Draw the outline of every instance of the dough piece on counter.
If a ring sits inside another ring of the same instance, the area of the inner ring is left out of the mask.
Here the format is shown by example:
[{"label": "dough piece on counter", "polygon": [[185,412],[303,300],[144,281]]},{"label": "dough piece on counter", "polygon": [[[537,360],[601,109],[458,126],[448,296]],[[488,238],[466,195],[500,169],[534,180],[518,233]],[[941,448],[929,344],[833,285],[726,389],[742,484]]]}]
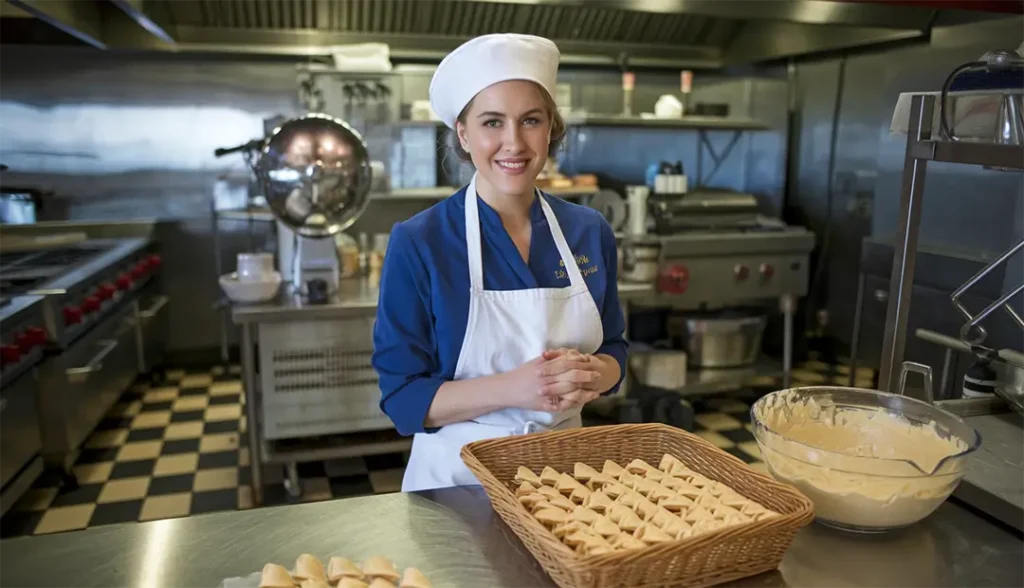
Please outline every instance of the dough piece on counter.
[{"label": "dough piece on counter", "polygon": [[313,555],[307,554],[301,554],[296,561],[293,574],[294,578],[298,580],[317,579],[327,581],[327,576],[324,567],[321,561]]},{"label": "dough piece on counter", "polygon": [[560,474],[550,466],[545,466],[540,475],[540,479],[543,484],[549,486],[554,486],[557,482]]},{"label": "dough piece on counter", "polygon": [[518,497],[527,496],[533,494],[537,492],[537,488],[529,482],[524,481],[520,485],[515,492]]},{"label": "dough piece on counter", "polygon": [[586,464],[579,462],[574,465],[574,477],[581,482],[586,482],[599,475],[597,470]]},{"label": "dough piece on counter", "polygon": [[545,525],[550,527],[567,522],[568,516],[565,511],[554,507],[538,510],[534,515],[538,521]]},{"label": "dough piece on counter", "polygon": [[534,486],[538,486],[542,485],[541,478],[529,469],[523,466],[520,466],[515,477],[515,481],[519,483],[527,482]]},{"label": "dough piece on counter", "polygon": [[373,556],[362,562],[362,570],[367,577],[376,578],[383,578],[393,583],[399,581],[400,575],[392,562],[385,558],[380,556]]},{"label": "dough piece on counter", "polygon": [[360,579],[355,578],[351,577],[344,577],[340,579],[337,585],[337,588],[367,588],[370,586],[366,582]]},{"label": "dough piece on counter", "polygon": [[618,478],[625,470],[620,466],[614,462],[610,460],[606,460],[603,466],[602,473],[610,476],[614,478]]},{"label": "dough piece on counter", "polygon": [[583,502],[583,506],[588,508],[600,514],[606,513],[608,508],[612,506],[613,502],[603,491],[595,491],[588,496]]},{"label": "dough piece on counter", "polygon": [[432,588],[431,584],[425,575],[419,569],[410,567],[405,570],[398,588]]},{"label": "dough piece on counter", "polygon": [[327,578],[330,583],[335,583],[339,582],[341,578],[346,577],[361,579],[364,577],[362,570],[351,561],[345,558],[336,556],[332,556],[329,560],[327,568]]},{"label": "dough piece on counter", "polygon": [[396,588],[395,583],[387,579],[380,577],[375,577],[368,586],[368,588]]},{"label": "dough piece on counter", "polygon": [[330,584],[325,580],[318,578],[311,578],[301,582],[300,588],[331,588]]},{"label": "dough piece on counter", "polygon": [[287,569],[280,565],[272,563],[267,563],[262,570],[259,588],[293,588],[296,584],[289,573]]},{"label": "dough piece on counter", "polygon": [[575,489],[572,492],[569,497],[571,501],[577,504],[583,504],[586,500],[592,493],[592,491],[581,485]]}]

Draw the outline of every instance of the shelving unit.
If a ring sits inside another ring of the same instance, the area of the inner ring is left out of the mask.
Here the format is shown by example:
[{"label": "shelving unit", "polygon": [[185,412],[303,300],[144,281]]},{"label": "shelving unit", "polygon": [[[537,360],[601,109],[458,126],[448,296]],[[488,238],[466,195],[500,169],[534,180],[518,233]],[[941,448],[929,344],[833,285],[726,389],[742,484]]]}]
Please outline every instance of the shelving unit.
[{"label": "shelving unit", "polygon": [[928,161],[992,167],[1024,171],[1024,146],[987,143],[957,142],[947,141],[932,135],[936,96],[923,95],[912,98],[903,176],[900,197],[899,235],[896,240],[884,334],[879,385],[880,390],[895,393],[900,385],[898,380],[904,357],[923,197]]}]

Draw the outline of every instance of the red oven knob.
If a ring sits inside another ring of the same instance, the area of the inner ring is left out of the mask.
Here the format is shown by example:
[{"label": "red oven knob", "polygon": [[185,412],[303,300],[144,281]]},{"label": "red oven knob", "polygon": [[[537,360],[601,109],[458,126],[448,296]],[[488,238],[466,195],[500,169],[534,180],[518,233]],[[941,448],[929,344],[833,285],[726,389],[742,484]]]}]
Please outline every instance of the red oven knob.
[{"label": "red oven knob", "polygon": [[17,347],[22,354],[28,354],[32,350],[34,346],[30,338],[27,334],[23,332],[16,335],[14,339]]},{"label": "red oven knob", "polygon": [[736,265],[734,268],[734,274],[737,280],[741,281],[746,280],[749,276],[750,271],[748,267],[744,265]]},{"label": "red oven knob", "polygon": [[119,290],[127,290],[131,289],[133,282],[132,278],[126,273],[122,273],[117,277],[116,281],[116,285]]},{"label": "red oven knob", "polygon": [[143,261],[136,264],[132,269],[130,273],[133,279],[137,280],[144,276],[147,270],[147,263]]},{"label": "red oven knob", "polygon": [[771,264],[763,263],[759,267],[759,272],[763,279],[767,279],[771,278],[774,274],[775,271],[773,266]]},{"label": "red oven knob", "polygon": [[9,344],[0,346],[0,360],[5,365],[17,364],[21,358],[21,351],[17,345]]},{"label": "red oven knob", "polygon": [[26,330],[25,334],[27,335],[34,346],[42,346],[47,343],[48,339],[45,329],[38,327],[31,327]]},{"label": "red oven knob", "polygon": [[147,257],[146,262],[149,269],[154,270],[159,268],[162,264],[162,257],[158,254],[152,254]]},{"label": "red oven knob", "polygon": [[63,307],[63,313],[66,326],[67,325],[73,325],[82,321],[82,311],[79,307],[71,305]]},{"label": "red oven knob", "polygon": [[101,303],[100,299],[98,295],[91,296],[87,296],[82,303],[81,308],[84,313],[90,313],[95,312],[100,309]]},{"label": "red oven knob", "polygon": [[689,276],[688,270],[685,266],[679,265],[673,265],[664,269],[660,274],[658,280],[658,288],[661,292],[673,294],[684,294],[688,288]]},{"label": "red oven knob", "polygon": [[117,292],[117,288],[113,284],[109,283],[104,283],[98,287],[96,295],[100,298],[101,301],[105,301],[113,297],[116,292]]}]

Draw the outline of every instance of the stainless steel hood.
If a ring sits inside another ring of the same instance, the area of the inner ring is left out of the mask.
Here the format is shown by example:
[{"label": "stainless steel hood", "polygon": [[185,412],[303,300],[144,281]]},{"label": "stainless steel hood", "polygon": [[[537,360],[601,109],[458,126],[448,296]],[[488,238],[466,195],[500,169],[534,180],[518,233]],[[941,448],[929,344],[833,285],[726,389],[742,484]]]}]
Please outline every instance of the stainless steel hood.
[{"label": "stainless steel hood", "polygon": [[[993,17],[989,14],[946,9],[955,6],[972,6],[970,2],[916,0],[913,4],[885,1],[769,0],[181,0],[7,0],[17,9],[0,12],[5,19],[29,16],[55,27],[74,39],[102,49],[155,50],[327,57],[332,45],[372,41],[390,43],[393,59],[434,61],[469,37],[490,32],[529,32],[557,40],[568,64],[621,64],[626,57],[633,66],[716,68],[734,64],[751,63],[926,37],[934,24]],[[988,10],[1000,2],[981,2]]]}]

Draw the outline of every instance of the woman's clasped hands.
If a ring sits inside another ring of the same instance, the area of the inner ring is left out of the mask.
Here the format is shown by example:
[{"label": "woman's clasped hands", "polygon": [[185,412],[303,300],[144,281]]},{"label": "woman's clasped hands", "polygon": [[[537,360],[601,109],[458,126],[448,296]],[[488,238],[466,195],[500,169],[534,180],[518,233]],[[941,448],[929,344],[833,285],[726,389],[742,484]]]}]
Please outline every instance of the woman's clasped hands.
[{"label": "woman's clasped hands", "polygon": [[600,396],[600,359],[573,349],[560,348],[555,350],[545,351],[543,355],[523,365],[515,371],[520,407],[540,411],[559,412],[582,406]]}]

